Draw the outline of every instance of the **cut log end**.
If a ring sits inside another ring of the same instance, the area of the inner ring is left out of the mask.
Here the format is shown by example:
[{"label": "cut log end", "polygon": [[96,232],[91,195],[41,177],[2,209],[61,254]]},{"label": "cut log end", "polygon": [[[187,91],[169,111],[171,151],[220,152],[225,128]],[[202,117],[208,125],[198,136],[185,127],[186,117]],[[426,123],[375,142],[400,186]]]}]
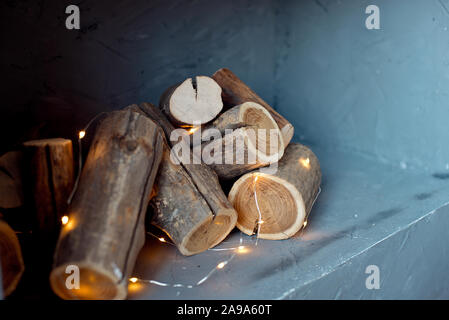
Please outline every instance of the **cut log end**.
[{"label": "cut log end", "polygon": [[[254,102],[245,102],[230,109],[223,113],[213,122],[209,125],[205,127],[202,137],[203,141],[211,140],[211,137],[216,135],[216,129],[225,135],[220,139],[215,138],[210,142],[204,142],[203,145],[205,151],[210,153],[212,158],[222,157],[221,161],[208,161],[220,178],[225,179],[234,178],[250,171],[279,161],[283,156],[285,147],[283,136],[276,122],[268,110],[259,104]],[[214,151],[213,156],[210,150]],[[228,133],[228,129],[233,130]],[[217,151],[218,156],[214,156]]]},{"label": "cut log end", "polygon": [[[53,270],[50,276],[50,283],[53,290],[59,297],[68,300],[120,300],[126,298],[127,292],[127,283],[126,279],[120,280],[114,275],[110,273],[102,267],[88,264],[79,264],[75,262],[71,263],[67,263],[59,266]],[[69,279],[70,273],[65,272],[70,265],[79,266],[79,288],[71,287],[76,284]]]},{"label": "cut log end", "polygon": [[260,226],[259,237],[263,239],[279,240],[289,238],[299,231],[303,225],[306,214],[304,202],[301,195],[295,187],[286,180],[266,174],[253,172],[245,175],[236,182],[230,191],[229,198],[232,203],[239,214],[237,226],[244,233],[250,235],[254,234]]},{"label": "cut log end", "polygon": [[228,197],[238,213],[237,227],[243,232],[250,235],[255,233],[259,227],[258,223],[261,220],[259,238],[276,240],[289,238],[294,235],[304,226],[305,220],[310,212],[319,192],[321,180],[321,171],[318,159],[310,149],[300,144],[292,143],[286,149],[283,157],[278,164],[277,171],[271,174],[256,172],[247,173],[235,182]]},{"label": "cut log end", "polygon": [[[77,191],[67,211],[70,220],[61,230],[54,257],[54,263],[50,279],[55,293],[66,299],[122,299],[126,297],[128,278],[133,269],[139,251],[145,242],[144,219],[149,197],[162,156],[162,132],[154,122],[141,114],[129,110],[110,112],[98,126],[82,171]],[[66,271],[66,266],[75,265],[79,268],[79,289],[73,288],[70,283],[75,277],[76,268]]]},{"label": "cut log end", "polygon": [[214,80],[209,77],[203,76],[197,76],[194,80],[190,78],[186,80],[173,90],[166,101],[161,101],[163,108],[169,116],[175,123],[183,125],[197,125],[206,123],[214,119],[223,108],[223,104],[221,96],[222,91],[220,87]]},{"label": "cut log end", "polygon": [[24,271],[24,264],[19,241],[13,229],[4,221],[0,221],[0,255],[1,271],[0,275],[2,276],[3,288],[5,296],[10,295],[16,288],[21,278]]},{"label": "cut log end", "polygon": [[294,135],[294,126],[289,123],[287,124],[286,124],[280,129],[285,143],[288,144],[292,139]]},{"label": "cut log end", "polygon": [[223,209],[214,217],[211,215],[190,232],[179,247],[182,254],[189,255],[197,254],[215,246],[221,242],[231,231],[235,227],[237,218],[236,211],[232,209]]},{"label": "cut log end", "polygon": [[250,101],[258,103],[268,110],[278,125],[283,135],[285,145],[289,144],[294,134],[294,128],[290,122],[289,122],[246,85],[243,81],[236,76],[233,72],[226,68],[223,68],[216,71],[211,77],[222,87],[222,100],[226,106],[232,106],[240,104],[247,101]]},{"label": "cut log end", "polygon": [[[270,114],[265,108],[258,104],[253,102],[247,102],[241,105],[240,120],[254,130],[255,135],[248,135],[249,143],[249,147],[253,152],[257,152],[260,161],[269,163],[277,161],[282,157],[285,148],[284,145],[284,140],[277,124]],[[263,128],[266,132],[258,131]]]}]

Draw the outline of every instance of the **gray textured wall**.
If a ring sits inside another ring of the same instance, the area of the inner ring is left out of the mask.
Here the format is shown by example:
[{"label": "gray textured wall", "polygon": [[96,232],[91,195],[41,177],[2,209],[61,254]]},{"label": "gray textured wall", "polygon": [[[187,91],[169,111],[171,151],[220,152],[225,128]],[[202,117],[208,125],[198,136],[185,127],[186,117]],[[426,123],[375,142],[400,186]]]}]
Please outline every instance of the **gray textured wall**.
[{"label": "gray textured wall", "polygon": [[[224,66],[231,68],[295,125],[298,140],[326,147],[347,149],[398,166],[446,172],[449,168],[449,148],[447,148],[449,109],[448,101],[449,89],[449,0],[378,0],[374,1],[356,0],[303,0],[222,1],[218,0],[176,1],[124,1],[87,0],[80,3],[82,31],[65,30],[65,8],[71,1],[9,1],[1,4],[3,56],[1,60],[3,74],[0,138],[4,150],[14,138],[56,134],[68,136],[100,110],[117,108],[145,100],[157,103],[161,92],[168,86],[194,74],[209,74]],[[381,30],[366,30],[365,25],[365,7],[371,3],[379,5],[381,12]],[[23,129],[38,126],[30,132]]]},{"label": "gray textured wall", "polygon": [[65,25],[65,7],[74,1],[9,1],[1,4],[3,56],[1,60],[3,75],[0,138],[5,147],[12,137],[37,134],[24,132],[24,127],[39,125],[40,134],[74,134],[74,127],[83,126],[91,116],[106,108],[113,109],[144,101],[158,102],[160,94],[169,86],[188,77],[200,74],[211,74],[221,67],[229,67],[257,90],[268,101],[272,102],[275,52],[273,47],[275,18],[272,1],[213,0],[181,1],[125,1],[87,0],[80,3],[81,19],[81,30],[66,30]]},{"label": "gray textured wall", "polygon": [[[283,1],[278,19],[284,31],[277,36],[281,36],[283,45],[278,52],[275,91],[278,110],[294,122],[298,139],[309,141],[328,147],[336,147],[357,152],[402,167],[442,171],[449,170],[448,126],[449,114],[449,0],[380,0],[370,1],[350,0],[332,1],[328,0],[302,1]],[[381,30],[366,30],[365,25],[365,8],[370,4],[377,4],[380,9]]]}]

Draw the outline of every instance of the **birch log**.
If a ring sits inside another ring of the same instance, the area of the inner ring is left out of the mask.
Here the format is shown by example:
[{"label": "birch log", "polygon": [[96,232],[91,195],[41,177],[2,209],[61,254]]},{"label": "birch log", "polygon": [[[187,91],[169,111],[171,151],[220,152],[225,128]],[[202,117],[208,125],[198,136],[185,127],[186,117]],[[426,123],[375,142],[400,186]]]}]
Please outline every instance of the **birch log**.
[{"label": "birch log", "polygon": [[318,159],[310,149],[298,143],[291,143],[286,149],[284,156],[279,163],[277,172],[273,174],[267,174],[256,172],[247,173],[235,182],[228,196],[238,213],[237,227],[243,232],[250,235],[256,233],[260,223],[259,237],[263,239],[279,240],[289,238],[298,232],[304,225],[319,191],[321,180],[321,172]]},{"label": "birch log", "polygon": [[267,109],[277,123],[283,135],[285,146],[289,145],[294,133],[294,128],[291,123],[287,121],[284,117],[277,112],[267,103],[261,98],[231,71],[225,68],[222,68],[215,72],[212,78],[219,84],[222,89],[222,98],[224,103],[229,106],[235,106],[249,101],[258,103]]},{"label": "birch log", "polygon": [[[56,294],[65,299],[122,299],[126,297],[129,274],[133,269],[137,255],[145,242],[144,218],[153,184],[162,156],[162,137],[160,128],[152,121],[137,113],[128,110],[112,112],[106,116],[98,126],[81,175],[79,186],[68,211],[69,222],[62,228],[54,258],[54,265],[50,277],[51,286]],[[79,268],[79,290],[67,287],[68,276],[75,271],[69,268]]]},{"label": "birch log", "polygon": [[223,104],[221,96],[222,91],[219,85],[212,79],[206,76],[198,76],[195,78],[189,78],[180,84],[167,89],[161,97],[160,106],[164,112],[173,123],[181,126],[185,125],[204,124],[214,119],[223,108]]}]

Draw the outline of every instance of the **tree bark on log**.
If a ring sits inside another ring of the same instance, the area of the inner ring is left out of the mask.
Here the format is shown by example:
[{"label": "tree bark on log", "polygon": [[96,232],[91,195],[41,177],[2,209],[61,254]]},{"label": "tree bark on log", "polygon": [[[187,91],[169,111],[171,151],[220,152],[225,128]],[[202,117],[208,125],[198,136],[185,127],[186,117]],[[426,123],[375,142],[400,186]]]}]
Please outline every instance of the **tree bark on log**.
[{"label": "tree bark on log", "polygon": [[153,208],[154,212],[152,223],[168,234],[183,255],[193,255],[204,251],[220,243],[229,233],[234,228],[237,218],[236,212],[229,208],[221,209],[215,216],[208,204],[182,165],[174,164],[170,158],[170,149],[167,143],[164,149],[163,158],[155,186],[156,188],[156,194],[152,199],[150,204]]},{"label": "tree bark on log", "polygon": [[[167,145],[164,154],[164,158],[156,184],[157,194],[152,200],[152,205],[155,209],[155,214],[152,223],[166,231],[182,253],[188,255],[199,253],[216,245],[224,239],[235,226],[237,218],[237,213],[222,190],[215,172],[205,164],[186,163],[180,158],[176,158],[180,164],[175,164],[170,157],[170,150]],[[163,129],[172,146],[174,142],[169,140],[171,133],[175,129],[159,109],[148,103],[143,103],[139,107],[145,114],[159,124]]]},{"label": "tree bark on log", "polygon": [[222,68],[215,72],[212,78],[219,84],[222,89],[222,99],[225,104],[232,107],[249,101],[258,103],[267,109],[277,123],[284,137],[284,142],[286,146],[290,143],[294,133],[294,128],[291,123],[287,121],[284,117],[277,112],[253,91],[231,71],[225,68]]},{"label": "tree bark on log", "polygon": [[197,76],[195,79],[189,78],[180,84],[171,87],[164,92],[160,100],[160,107],[173,123],[182,126],[187,125],[204,124],[215,118],[223,108],[223,104],[221,96],[222,91],[220,87],[212,78],[205,76]]},{"label": "tree bark on log", "polygon": [[[128,110],[111,112],[102,120],[97,129],[82,172],[79,185],[69,209],[69,222],[62,228],[54,257],[54,265],[50,277],[50,282],[54,292],[64,299],[124,299],[127,294],[128,278],[133,269],[137,255],[144,243],[145,237],[144,219],[150,195],[162,155],[162,132],[154,122],[138,113]],[[66,285],[67,278],[66,269],[70,264],[79,268],[79,289],[69,289]]]},{"label": "tree bark on log", "polygon": [[259,237],[263,239],[279,240],[288,238],[294,235],[304,226],[319,191],[321,180],[321,172],[318,159],[310,149],[300,144],[292,143],[286,148],[284,156],[279,163],[277,172],[273,174],[267,174],[256,172],[247,173],[235,182],[228,196],[238,213],[237,227],[243,232],[250,235],[255,233],[261,220]]},{"label": "tree bark on log", "polygon": [[[215,171],[220,178],[226,179],[230,179],[250,171],[279,161],[282,157],[285,149],[283,137],[279,127],[270,114],[263,106],[253,102],[246,102],[230,109],[219,116],[215,121],[208,125],[206,125],[202,131],[202,141],[210,140],[202,143],[202,153],[203,159],[210,159],[206,163]],[[229,130],[233,132],[226,133]]]},{"label": "tree bark on log", "polygon": [[33,204],[35,215],[35,231],[44,236],[55,234],[59,229],[61,217],[65,214],[68,205],[67,201],[73,187],[74,181],[74,167],[72,143],[70,140],[59,138],[53,139],[33,140],[24,143],[25,155],[26,177],[24,182],[26,183],[26,197],[28,202]]},{"label": "tree bark on log", "polygon": [[7,209],[19,207],[23,205],[22,174],[22,152],[18,151],[12,151],[6,153],[0,157],[0,208],[4,208]]},{"label": "tree bark on log", "polygon": [[24,272],[24,264],[19,241],[13,229],[4,221],[0,220],[0,257],[2,282],[0,281],[3,285],[3,291],[5,296],[10,295],[14,291]]}]

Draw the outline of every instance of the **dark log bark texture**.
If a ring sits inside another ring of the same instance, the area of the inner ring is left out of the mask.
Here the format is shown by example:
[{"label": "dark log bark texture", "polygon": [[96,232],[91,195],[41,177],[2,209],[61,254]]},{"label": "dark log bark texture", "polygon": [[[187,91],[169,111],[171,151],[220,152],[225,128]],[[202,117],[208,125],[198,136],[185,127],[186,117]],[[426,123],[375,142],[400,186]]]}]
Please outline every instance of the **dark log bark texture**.
[{"label": "dark log bark texture", "polygon": [[[50,278],[53,290],[63,299],[124,299],[127,294],[128,279],[133,269],[137,255],[144,243],[145,235],[144,218],[153,184],[160,164],[163,148],[162,131],[153,121],[138,113],[127,110],[112,112],[105,117],[98,126],[83,169],[79,185],[68,212],[69,222],[62,228],[54,258],[54,265]],[[66,268],[72,265],[79,268],[80,282],[79,289],[69,289],[66,285],[67,277]]]},{"label": "dark log bark texture", "polygon": [[6,209],[19,207],[24,205],[22,183],[22,164],[23,154],[19,151],[12,151],[6,153],[0,157],[0,208],[4,208]]},{"label": "dark log bark texture", "polygon": [[35,224],[34,231],[44,236],[57,233],[59,229],[61,218],[66,212],[68,206],[67,201],[73,187],[74,181],[74,167],[72,143],[69,139],[55,138],[54,139],[34,140],[23,143],[25,151],[24,156],[26,175],[25,182],[26,188],[26,201],[33,205],[35,216]]},{"label": "dark log bark texture", "polygon": [[[169,159],[170,155],[168,146],[164,155],[164,159],[157,182],[157,194],[152,201],[153,205],[156,209],[153,223],[165,230],[178,246],[182,254],[194,254],[205,250],[217,244],[228,235],[235,225],[237,214],[222,190],[215,172],[204,163],[184,163],[182,158],[178,158],[172,153],[179,164],[174,164],[173,159]],[[143,103],[139,107],[145,114],[159,124],[173,147],[177,143],[169,140],[170,134],[175,129],[159,109],[148,103]]]}]

